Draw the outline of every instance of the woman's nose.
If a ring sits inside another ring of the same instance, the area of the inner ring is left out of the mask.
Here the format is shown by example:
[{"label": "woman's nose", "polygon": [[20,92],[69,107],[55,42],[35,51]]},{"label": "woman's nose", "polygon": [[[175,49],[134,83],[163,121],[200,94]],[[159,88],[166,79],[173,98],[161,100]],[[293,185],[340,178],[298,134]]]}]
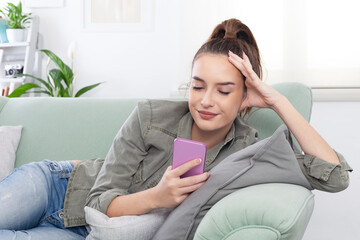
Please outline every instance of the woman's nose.
[{"label": "woman's nose", "polygon": [[205,108],[211,107],[214,106],[213,97],[211,93],[210,92],[206,92],[203,97],[201,103],[201,105]]}]

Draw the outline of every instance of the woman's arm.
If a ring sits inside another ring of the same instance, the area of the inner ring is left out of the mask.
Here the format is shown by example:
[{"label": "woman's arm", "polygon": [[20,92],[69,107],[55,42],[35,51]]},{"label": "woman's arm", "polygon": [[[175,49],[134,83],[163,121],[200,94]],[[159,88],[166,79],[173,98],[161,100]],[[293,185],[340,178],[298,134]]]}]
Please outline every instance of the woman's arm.
[{"label": "woman's arm", "polygon": [[146,148],[143,137],[143,133],[144,131],[140,122],[140,112],[139,107],[136,107],[117,134],[101,168],[100,172],[98,173],[94,184],[87,197],[86,206],[96,209],[105,214],[107,210],[108,206],[115,197],[129,194],[128,190],[134,176],[141,162],[147,154]]},{"label": "woman's arm", "polygon": [[293,106],[285,96],[279,97],[279,102],[275,103],[272,108],[280,117],[291,131],[305,153],[327,161],[336,164],[340,164],[339,158],[335,152],[323,138],[319,134],[301,115]]},{"label": "woman's arm", "polygon": [[[129,194],[128,190],[131,185],[132,179],[141,163],[147,154],[148,148],[144,139],[147,123],[150,120],[146,120],[144,116],[140,117],[141,112],[138,107],[131,114],[118,133],[106,157],[101,169],[96,178],[94,185],[90,191],[87,198],[86,205],[112,217],[118,216],[143,214],[148,212],[155,208],[173,207],[183,201],[189,193],[200,187],[208,177],[208,172],[195,177],[180,179],[179,171],[184,168],[168,169],[157,186],[151,189],[133,194]],[[185,168],[193,167],[190,162]],[[143,112],[143,115],[149,116],[151,115]]]},{"label": "woman's arm", "polygon": [[175,207],[185,200],[188,195],[202,186],[209,177],[209,173],[205,173],[198,175],[181,179],[180,176],[182,175],[192,168],[200,164],[199,158],[184,164],[173,170],[169,166],[167,169],[159,183],[155,187],[136,193],[127,195],[119,196],[113,199],[108,208],[106,214],[110,217],[115,217],[127,215],[138,215],[147,213],[158,208],[171,208]]},{"label": "woman's arm", "polygon": [[287,98],[260,80],[259,78],[253,70],[249,60],[245,53],[243,53],[243,59],[229,51],[229,61],[242,72],[245,77],[245,84],[247,88],[246,98],[244,98],[240,108],[240,112],[247,107],[251,107],[270,108],[274,110],[284,122],[291,131],[305,153],[327,161],[331,163],[340,164],[340,162],[335,152],[328,144],[312,127],[297,111],[287,99]]}]

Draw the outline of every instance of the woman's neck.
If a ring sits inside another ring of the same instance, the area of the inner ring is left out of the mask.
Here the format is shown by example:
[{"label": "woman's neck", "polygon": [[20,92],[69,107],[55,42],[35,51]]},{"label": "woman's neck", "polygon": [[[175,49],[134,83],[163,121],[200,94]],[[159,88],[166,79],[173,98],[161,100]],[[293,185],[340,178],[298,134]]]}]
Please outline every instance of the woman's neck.
[{"label": "woman's neck", "polygon": [[209,150],[223,141],[224,141],[232,125],[233,124],[224,127],[220,129],[212,131],[204,131],[199,128],[194,122],[192,126],[191,135],[191,140],[202,142],[206,144],[207,148],[207,150]]}]

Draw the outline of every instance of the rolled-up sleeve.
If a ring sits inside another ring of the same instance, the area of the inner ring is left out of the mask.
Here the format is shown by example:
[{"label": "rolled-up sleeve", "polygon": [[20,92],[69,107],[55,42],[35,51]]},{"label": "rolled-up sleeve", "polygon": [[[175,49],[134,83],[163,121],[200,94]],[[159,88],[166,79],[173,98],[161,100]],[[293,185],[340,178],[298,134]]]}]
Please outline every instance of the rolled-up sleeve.
[{"label": "rolled-up sleeve", "polygon": [[338,192],[343,190],[347,188],[349,184],[349,173],[353,170],[341,154],[335,151],[340,161],[340,164],[335,164],[328,162],[324,160],[311,155],[305,154],[296,154],[296,156],[302,171],[314,189],[316,189],[328,192]]},{"label": "rolled-up sleeve", "polygon": [[147,153],[144,141],[144,136],[146,133],[146,128],[141,127],[146,125],[146,123],[140,121],[140,112],[138,106],[132,113],[121,128],[115,138],[102,167],[91,190],[88,195],[85,205],[95,209],[105,214],[110,203],[115,197],[128,194],[128,190],[131,184],[134,175],[138,169],[141,162],[145,157]]}]

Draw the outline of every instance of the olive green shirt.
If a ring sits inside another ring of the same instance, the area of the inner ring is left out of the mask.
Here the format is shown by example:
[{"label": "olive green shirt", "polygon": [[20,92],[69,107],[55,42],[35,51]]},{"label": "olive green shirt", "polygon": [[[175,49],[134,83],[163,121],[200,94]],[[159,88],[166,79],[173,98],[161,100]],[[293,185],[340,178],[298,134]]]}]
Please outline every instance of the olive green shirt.
[{"label": "olive green shirt", "polygon": [[[139,103],[117,134],[105,159],[95,159],[81,162],[74,169],[69,180],[64,205],[64,221],[65,227],[86,225],[84,214],[84,205],[88,206],[105,213],[111,201],[118,196],[134,193],[154,187],[159,182],[167,167],[171,165],[174,138],[182,138],[191,139],[191,131],[193,120],[189,111],[187,102],[177,102],[161,100],[149,100]],[[342,156],[338,154],[341,164],[336,165],[309,155],[296,154],[301,170],[313,188],[330,192],[336,192],[345,189],[349,183],[348,171],[352,170]],[[208,171],[228,156],[252,144],[257,142],[257,131],[237,116],[224,141],[207,151],[204,171]]]}]

